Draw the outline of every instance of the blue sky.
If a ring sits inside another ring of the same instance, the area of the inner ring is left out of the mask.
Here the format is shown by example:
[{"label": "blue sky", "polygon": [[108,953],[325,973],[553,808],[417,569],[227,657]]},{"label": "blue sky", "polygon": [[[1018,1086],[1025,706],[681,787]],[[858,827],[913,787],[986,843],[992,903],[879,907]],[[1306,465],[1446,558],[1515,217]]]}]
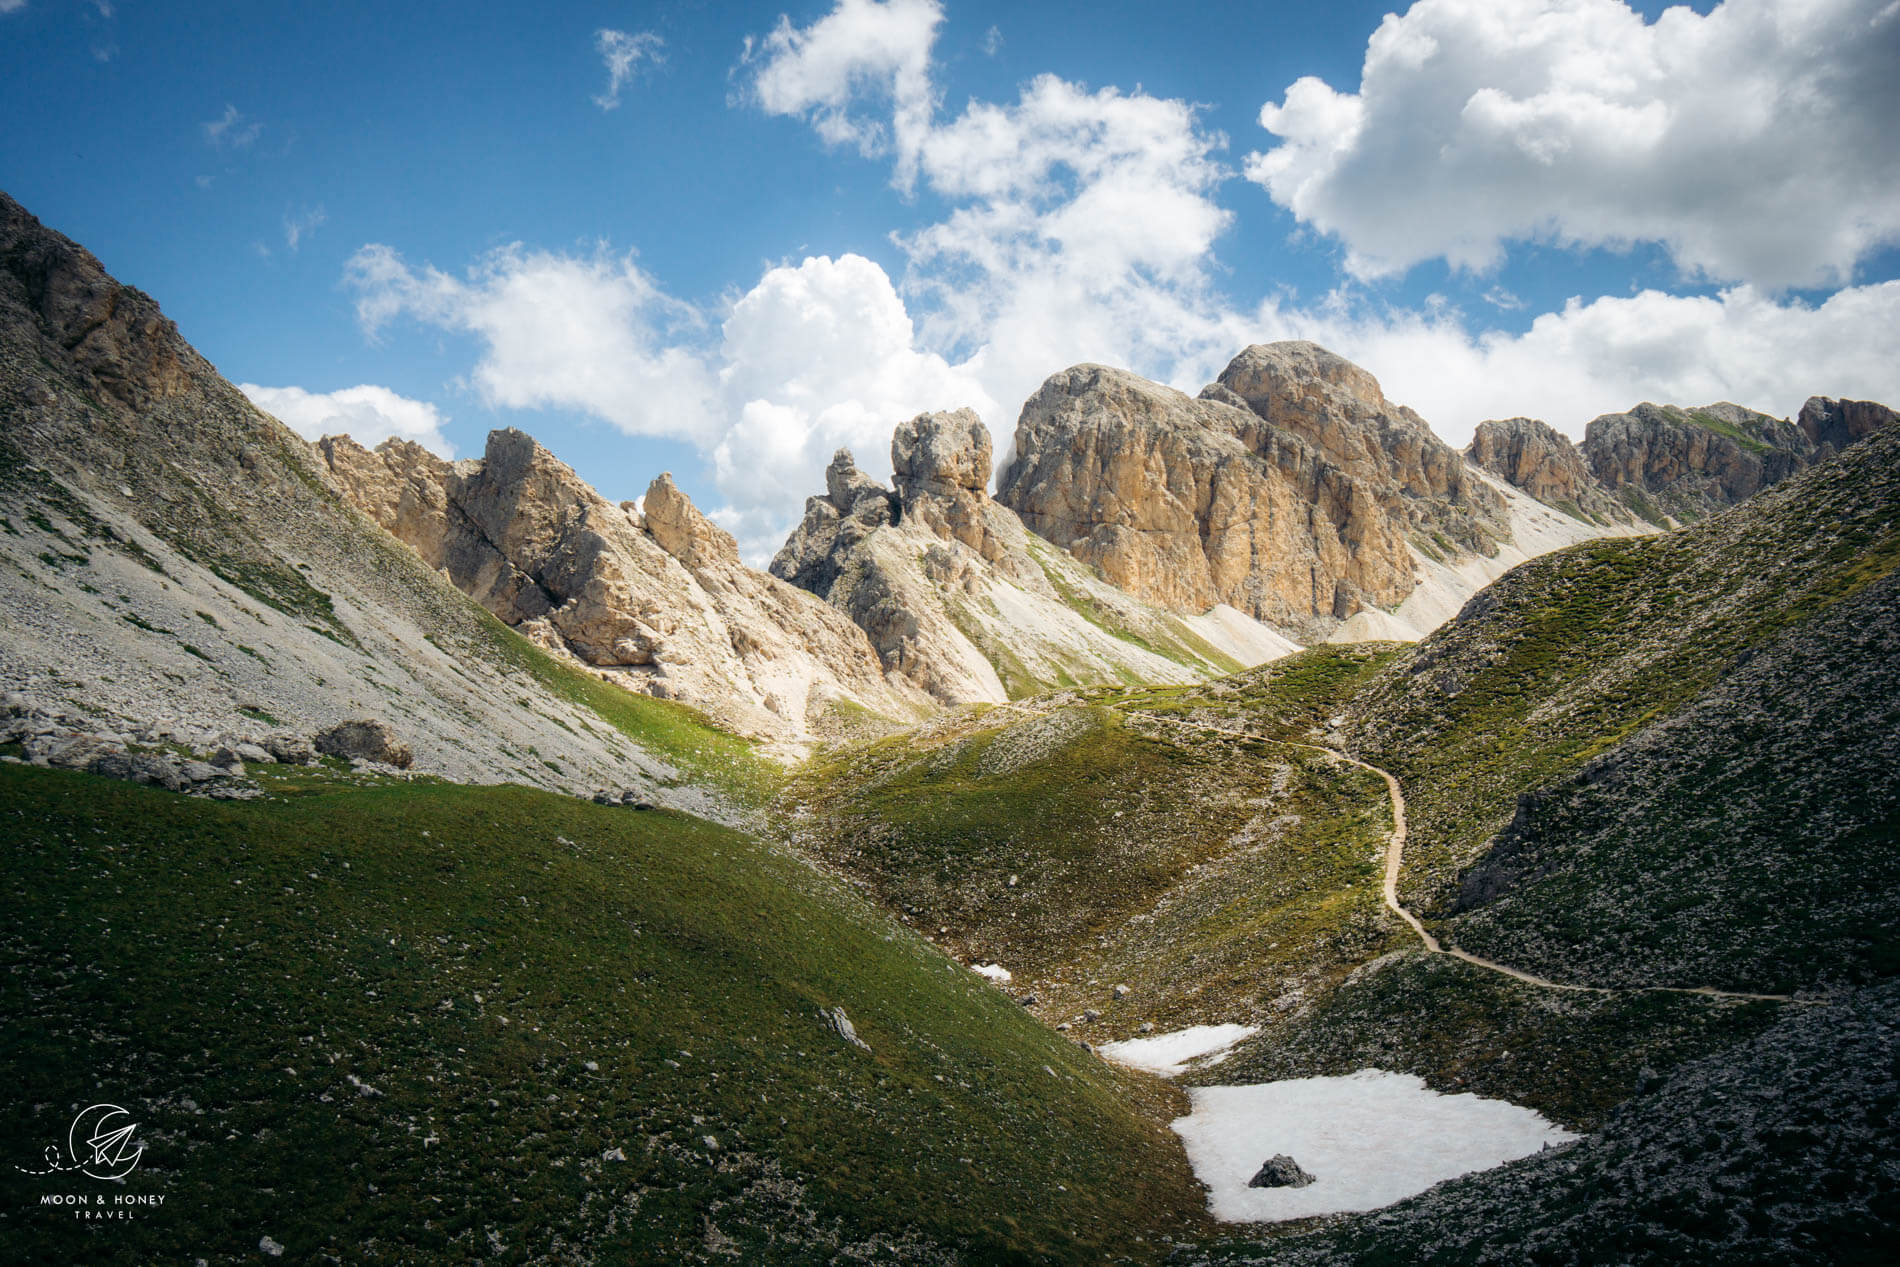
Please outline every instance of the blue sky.
[{"label": "blue sky", "polygon": [[1609,0],[1429,0],[1389,16],[1387,3],[1021,4],[856,0],[802,4],[147,4],[72,0],[0,0],[0,187],[159,300],[201,352],[295,427],[407,436],[471,457],[495,425],[528,429],[612,498],[635,498],[662,468],[735,531],[754,559],[770,553],[839,443],[881,475],[890,425],[921,409],[976,405],[1004,448],[1022,401],[1042,377],[1083,358],[1119,364],[1193,390],[1250,340],[1311,336],[1362,362],[1455,444],[1483,417],[1531,413],[1577,435],[1590,416],[1646,398],[1696,403],[1721,397],[1787,414],[1809,393],[1900,399],[1900,94],[1900,20],[1886,0],[1738,0],[1674,9]]}]

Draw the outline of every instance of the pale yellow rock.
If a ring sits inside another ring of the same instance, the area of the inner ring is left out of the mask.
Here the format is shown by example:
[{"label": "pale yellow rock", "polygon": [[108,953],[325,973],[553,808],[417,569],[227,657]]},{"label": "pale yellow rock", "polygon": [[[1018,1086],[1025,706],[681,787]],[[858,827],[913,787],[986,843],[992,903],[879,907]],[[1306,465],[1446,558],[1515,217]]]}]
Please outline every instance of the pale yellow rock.
[{"label": "pale yellow rock", "polygon": [[906,721],[930,703],[906,681],[889,678],[861,630],[833,608],[792,586],[744,567],[732,537],[700,513],[666,475],[654,480],[640,508],[609,503],[531,437],[511,429],[492,433],[482,460],[449,464],[404,441],[388,441],[372,454],[344,437],[328,437],[318,446],[338,484],[361,508],[502,619],[534,640],[608,672],[621,685],[693,705],[741,732],[775,740],[807,742],[861,711]]},{"label": "pale yellow rock", "polygon": [[973,412],[922,414],[895,428],[892,451],[895,491],[882,488],[856,469],[849,452],[839,451],[827,473],[827,494],[809,499],[805,517],[772,564],[772,572],[829,599],[865,630],[887,666],[946,704],[997,702],[1057,686],[1129,681],[1186,682],[1284,655],[1298,646],[1230,607],[1189,617],[1159,609],[1124,592],[1025,528],[1020,518],[986,494],[992,449],[989,433]]}]

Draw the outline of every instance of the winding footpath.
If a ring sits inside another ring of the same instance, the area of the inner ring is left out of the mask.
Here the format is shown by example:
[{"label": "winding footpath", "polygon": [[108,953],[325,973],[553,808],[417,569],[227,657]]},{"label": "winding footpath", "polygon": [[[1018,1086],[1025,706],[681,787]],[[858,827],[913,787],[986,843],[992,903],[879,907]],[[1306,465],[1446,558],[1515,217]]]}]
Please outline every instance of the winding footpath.
[{"label": "winding footpath", "polygon": [[1510,967],[1454,947],[1444,946],[1399,899],[1398,886],[1407,834],[1405,797],[1399,781],[1393,774],[1336,749],[1281,739],[1155,713],[1118,710],[1124,716],[1316,752],[1381,777],[1390,797],[1394,825],[1386,852],[1383,885],[1383,904],[1412,929],[1428,952],[1446,955],[1534,987],[1560,991],[1606,995],[1630,993],[1669,993],[1726,999],[1816,1005],[1822,1001],[1799,999],[1789,995],[1726,991],[1708,987],[1597,987],[1557,982]]}]

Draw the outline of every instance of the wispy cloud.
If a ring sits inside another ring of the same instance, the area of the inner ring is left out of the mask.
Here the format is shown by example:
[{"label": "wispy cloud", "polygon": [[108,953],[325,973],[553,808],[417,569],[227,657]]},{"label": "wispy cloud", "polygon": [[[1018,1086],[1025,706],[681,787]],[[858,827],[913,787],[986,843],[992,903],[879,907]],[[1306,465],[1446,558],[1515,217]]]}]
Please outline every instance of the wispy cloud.
[{"label": "wispy cloud", "polygon": [[592,98],[604,112],[618,107],[622,88],[635,78],[643,62],[650,65],[663,62],[662,49],[665,43],[659,35],[649,32],[631,33],[604,28],[596,32],[595,45],[609,74],[609,83],[605,92]]},{"label": "wispy cloud", "polygon": [[991,25],[987,30],[984,36],[980,47],[986,56],[994,57],[998,54],[1004,45],[1005,41],[1002,33],[997,25]]},{"label": "wispy cloud", "polygon": [[327,393],[314,393],[296,386],[272,387],[245,382],[238,386],[256,406],[275,416],[308,441],[328,435],[347,435],[369,448],[391,437],[411,440],[443,457],[452,458],[455,451],[441,431],[448,420],[432,403],[408,398],[378,385],[364,384]]},{"label": "wispy cloud", "polygon": [[325,209],[319,205],[297,214],[288,214],[284,217],[283,226],[286,245],[293,253],[298,250],[303,239],[309,236],[327,220]]},{"label": "wispy cloud", "polygon": [[227,104],[224,113],[217,119],[205,122],[201,126],[207,142],[217,149],[246,149],[255,143],[263,128],[262,122],[248,117],[235,106]]},{"label": "wispy cloud", "polygon": [[9,14],[21,11],[26,7],[26,0],[0,0],[0,14]]}]

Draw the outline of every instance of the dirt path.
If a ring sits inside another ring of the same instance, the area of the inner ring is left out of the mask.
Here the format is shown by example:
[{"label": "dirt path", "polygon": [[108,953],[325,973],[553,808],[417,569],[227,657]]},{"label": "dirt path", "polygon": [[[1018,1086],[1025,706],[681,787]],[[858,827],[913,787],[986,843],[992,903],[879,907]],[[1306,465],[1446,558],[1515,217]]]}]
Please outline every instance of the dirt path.
[{"label": "dirt path", "polygon": [[1333,748],[1285,740],[1160,714],[1123,712],[1125,717],[1140,717],[1151,721],[1316,752],[1376,775],[1384,781],[1390,797],[1394,826],[1387,846],[1383,883],[1383,904],[1412,929],[1428,952],[1446,955],[1538,988],[1605,995],[1625,993],[1670,993],[1739,1000],[1810,1004],[1817,1002],[1785,995],[1727,991],[1706,987],[1644,987],[1612,988],[1560,983],[1530,974],[1453,947],[1444,946],[1399,899],[1398,886],[1407,834],[1406,806],[1402,786],[1393,774]]}]

